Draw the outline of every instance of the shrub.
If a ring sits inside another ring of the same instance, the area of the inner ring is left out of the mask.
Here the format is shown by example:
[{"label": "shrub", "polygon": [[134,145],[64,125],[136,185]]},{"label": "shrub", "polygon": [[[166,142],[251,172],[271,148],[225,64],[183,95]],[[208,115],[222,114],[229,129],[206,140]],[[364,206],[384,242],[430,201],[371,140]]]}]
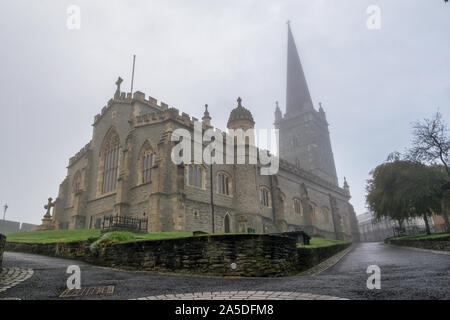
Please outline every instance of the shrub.
[{"label": "shrub", "polygon": [[96,256],[98,256],[99,252],[100,249],[105,247],[108,246],[113,243],[120,242],[131,241],[135,239],[135,235],[133,233],[129,232],[110,232],[103,235],[97,240],[91,244],[89,248],[92,254]]}]

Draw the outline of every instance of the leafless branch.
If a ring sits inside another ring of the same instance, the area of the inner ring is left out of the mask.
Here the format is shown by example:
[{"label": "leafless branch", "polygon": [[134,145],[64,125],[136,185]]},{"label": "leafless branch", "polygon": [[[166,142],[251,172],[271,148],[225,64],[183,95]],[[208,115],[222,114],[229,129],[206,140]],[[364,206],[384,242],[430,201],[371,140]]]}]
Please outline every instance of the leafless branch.
[{"label": "leafless branch", "polygon": [[409,159],[417,162],[422,162],[430,164],[439,164],[443,165],[448,175],[450,175],[449,165],[450,147],[450,137],[448,133],[448,129],[442,118],[441,112],[436,112],[433,118],[417,122],[413,124],[413,139],[412,143],[413,145],[411,149],[409,149],[408,156]]}]

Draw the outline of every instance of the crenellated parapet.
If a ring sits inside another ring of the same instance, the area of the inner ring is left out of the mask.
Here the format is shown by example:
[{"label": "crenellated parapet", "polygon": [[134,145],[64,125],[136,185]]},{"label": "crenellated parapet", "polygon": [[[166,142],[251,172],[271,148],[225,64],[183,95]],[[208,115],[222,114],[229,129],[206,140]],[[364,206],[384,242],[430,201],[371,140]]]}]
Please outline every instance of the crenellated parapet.
[{"label": "crenellated parapet", "polygon": [[132,96],[131,93],[121,92],[115,95],[115,97],[109,100],[106,106],[101,109],[101,112],[94,117],[94,125],[107,113],[112,106],[119,103],[122,104],[132,104],[136,102],[139,102],[145,105],[147,105],[160,111],[165,111],[169,109],[168,105],[161,101],[159,105],[157,99],[150,96],[146,99],[145,94],[137,90]]},{"label": "crenellated parapet", "polygon": [[89,150],[91,142],[90,142],[84,146],[80,151],[76,153],[76,155],[70,158],[69,161],[69,167],[71,166],[83,157]]},{"label": "crenellated parapet", "polygon": [[194,123],[199,121],[197,117],[192,117],[188,114],[183,112],[180,115],[180,111],[176,108],[168,107],[165,104],[165,109],[160,112],[153,112],[140,115],[135,118],[135,125],[136,127],[154,124],[163,122],[168,120],[172,120],[181,124],[189,128],[194,128]]}]

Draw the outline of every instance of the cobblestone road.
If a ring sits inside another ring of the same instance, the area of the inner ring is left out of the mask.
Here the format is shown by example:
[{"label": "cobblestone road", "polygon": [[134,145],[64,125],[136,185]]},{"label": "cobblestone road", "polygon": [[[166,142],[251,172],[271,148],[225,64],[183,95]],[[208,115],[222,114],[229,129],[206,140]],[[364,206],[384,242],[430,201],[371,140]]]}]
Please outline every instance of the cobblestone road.
[{"label": "cobblestone road", "polygon": [[255,291],[222,291],[220,292],[204,292],[180,294],[171,294],[139,298],[136,300],[348,300],[342,298],[323,295],[317,295],[306,293],[293,292]]},{"label": "cobblestone road", "polygon": [[33,270],[28,268],[11,267],[13,268],[0,268],[0,292],[6,291],[6,290],[11,288],[30,278],[33,274]]}]

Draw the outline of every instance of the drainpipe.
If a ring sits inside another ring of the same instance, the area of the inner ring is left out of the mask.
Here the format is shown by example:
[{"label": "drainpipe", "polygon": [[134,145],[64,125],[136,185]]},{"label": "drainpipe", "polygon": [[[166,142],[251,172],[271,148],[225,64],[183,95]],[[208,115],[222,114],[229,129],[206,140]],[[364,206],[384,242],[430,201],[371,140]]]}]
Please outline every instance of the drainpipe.
[{"label": "drainpipe", "polygon": [[210,192],[211,201],[211,205],[212,223],[212,232],[214,235],[215,231],[215,219],[214,208],[213,191],[213,164],[211,164],[210,167],[210,188],[211,194]]},{"label": "drainpipe", "polygon": [[[273,189],[272,176],[273,175],[269,175],[270,189],[271,193],[272,209],[273,219],[275,227],[276,225],[276,213],[274,197]],[[261,192],[259,189],[258,192]]]}]

